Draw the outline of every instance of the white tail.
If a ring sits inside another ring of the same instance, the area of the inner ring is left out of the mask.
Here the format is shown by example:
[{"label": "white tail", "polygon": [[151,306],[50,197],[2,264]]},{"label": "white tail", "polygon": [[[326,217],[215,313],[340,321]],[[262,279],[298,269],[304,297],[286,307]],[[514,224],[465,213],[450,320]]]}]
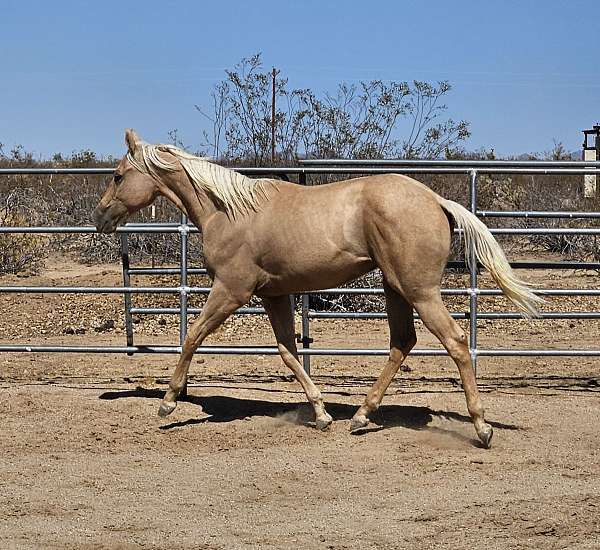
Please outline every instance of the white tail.
[{"label": "white tail", "polygon": [[537,305],[544,303],[543,299],[536,295],[528,288],[528,284],[518,278],[514,273],[503,251],[485,224],[472,213],[461,205],[455,202],[437,196],[440,206],[452,216],[458,228],[463,231],[465,246],[465,257],[469,264],[473,250],[476,257],[490,273],[505,295],[514,303],[524,316],[530,318],[539,316]]}]

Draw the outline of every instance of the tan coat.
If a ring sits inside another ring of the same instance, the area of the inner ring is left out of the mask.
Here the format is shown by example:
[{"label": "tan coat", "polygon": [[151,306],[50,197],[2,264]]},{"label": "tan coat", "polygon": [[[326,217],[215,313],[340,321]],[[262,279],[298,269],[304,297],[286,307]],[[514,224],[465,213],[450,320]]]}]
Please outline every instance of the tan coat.
[{"label": "tan coat", "polygon": [[[476,431],[485,447],[491,444],[492,427],[484,421],[484,412],[471,365],[466,335],[448,313],[441,299],[440,284],[449,253],[452,225],[462,228],[466,242],[510,299],[527,315],[535,315],[537,299],[513,273],[501,250],[483,223],[461,206],[439,196],[420,183],[408,177],[391,174],[366,177],[314,187],[305,187],[278,181],[252,183],[238,178],[239,185],[260,185],[256,199],[240,196],[249,205],[235,210],[224,185],[212,186],[209,176],[217,167],[167,146],[150,146],[142,143],[132,130],[125,132],[129,153],[120,163],[111,182],[93,215],[98,231],[111,232],[131,214],[151,203],[160,194],[185,211],[202,233],[205,260],[213,279],[213,286],[202,313],[189,330],[182,353],[159,412],[163,417],[174,410],[179,392],[184,387],[191,358],[206,337],[254,294],[261,297],[270,319],[283,361],[295,373],[315,411],[317,428],[326,429],[332,420],[325,410],[321,394],[299,364],[294,335],[294,323],[289,294],[328,288],[344,284],[377,267],[382,270],[390,331],[390,356],[383,372],[352,419],[351,430],[366,428],[369,415],[378,407],[391,380],[416,342],[412,310],[416,310],[427,327],[437,336],[457,364]],[[216,173],[236,184],[229,171],[219,168]]]}]

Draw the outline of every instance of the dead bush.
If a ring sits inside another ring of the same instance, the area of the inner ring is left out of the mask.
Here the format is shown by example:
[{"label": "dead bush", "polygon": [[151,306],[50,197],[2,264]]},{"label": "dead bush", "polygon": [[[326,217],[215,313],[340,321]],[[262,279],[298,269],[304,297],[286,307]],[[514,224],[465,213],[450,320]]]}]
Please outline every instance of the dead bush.
[{"label": "dead bush", "polygon": [[[24,272],[35,273],[42,266],[47,254],[47,237],[39,234],[14,234],[0,233],[0,273],[17,273]],[[24,226],[30,224],[29,220],[23,212],[17,210],[11,211],[4,205],[0,210],[0,226]]]}]

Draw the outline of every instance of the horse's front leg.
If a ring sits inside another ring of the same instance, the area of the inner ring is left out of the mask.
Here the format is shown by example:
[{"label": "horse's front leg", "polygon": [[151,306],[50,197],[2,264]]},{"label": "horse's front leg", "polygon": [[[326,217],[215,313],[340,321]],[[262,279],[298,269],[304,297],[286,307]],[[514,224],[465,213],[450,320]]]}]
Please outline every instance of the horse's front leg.
[{"label": "horse's front leg", "polygon": [[184,341],[179,361],[170,381],[168,390],[165,395],[158,412],[159,416],[164,417],[168,415],[176,408],[178,396],[186,384],[190,363],[194,353],[208,335],[217,328],[237,309],[247,303],[251,296],[251,291],[247,290],[231,289],[217,279],[215,279],[206,303],[199,317],[191,326]]},{"label": "horse's front leg", "polygon": [[297,349],[295,340],[294,321],[293,311],[289,295],[276,297],[262,297],[263,304],[267,312],[276,338],[279,351],[283,361],[293,372],[296,378],[302,386],[308,399],[315,411],[317,429],[324,430],[329,427],[332,422],[332,417],[326,412],[321,393],[304,370],[298,359]]}]

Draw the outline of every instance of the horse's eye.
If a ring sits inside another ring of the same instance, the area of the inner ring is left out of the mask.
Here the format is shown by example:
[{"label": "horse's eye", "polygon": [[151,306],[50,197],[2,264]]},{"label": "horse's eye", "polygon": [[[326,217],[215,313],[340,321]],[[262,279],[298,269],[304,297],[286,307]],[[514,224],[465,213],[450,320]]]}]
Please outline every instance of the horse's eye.
[{"label": "horse's eye", "polygon": [[123,178],[124,177],[120,174],[116,173],[114,175],[114,181],[116,184],[120,183]]}]

